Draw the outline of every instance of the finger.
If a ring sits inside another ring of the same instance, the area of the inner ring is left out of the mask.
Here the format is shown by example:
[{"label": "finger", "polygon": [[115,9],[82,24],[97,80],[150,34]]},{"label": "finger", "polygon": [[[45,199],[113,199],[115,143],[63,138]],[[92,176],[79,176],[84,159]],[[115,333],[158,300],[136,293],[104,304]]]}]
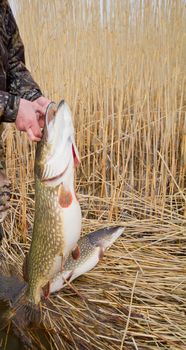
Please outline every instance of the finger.
[{"label": "finger", "polygon": [[35,118],[31,121],[33,122],[28,126],[32,129],[32,131],[35,137],[41,138],[42,136],[41,130],[39,124],[38,120],[39,119]]},{"label": "finger", "polygon": [[44,128],[44,124],[45,124],[44,118],[40,117],[39,117],[38,121],[39,125],[40,128]]},{"label": "finger", "polygon": [[48,105],[52,102],[48,100],[46,101],[45,102],[42,106],[44,109],[46,114],[46,110],[48,106]]},{"label": "finger", "polygon": [[40,97],[34,101],[36,102],[46,109],[47,107],[51,102],[52,101],[47,98],[43,96]]},{"label": "finger", "polygon": [[37,113],[38,113],[42,116],[46,115],[45,114],[46,108],[45,108],[37,103],[34,103],[33,101],[34,108]]},{"label": "finger", "polygon": [[27,129],[27,134],[30,140],[33,141],[40,141],[41,137],[39,137],[35,136],[31,128]]}]

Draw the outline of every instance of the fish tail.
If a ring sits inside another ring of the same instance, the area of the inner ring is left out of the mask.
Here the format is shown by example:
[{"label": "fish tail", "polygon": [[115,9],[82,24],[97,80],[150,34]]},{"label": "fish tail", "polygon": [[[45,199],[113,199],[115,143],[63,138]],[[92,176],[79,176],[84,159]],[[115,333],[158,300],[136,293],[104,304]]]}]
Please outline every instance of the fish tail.
[{"label": "fish tail", "polygon": [[39,324],[41,320],[41,309],[39,305],[35,305],[35,303],[30,300],[27,291],[28,287],[26,282],[21,281],[15,276],[5,276],[0,274],[0,330],[6,327],[12,319],[16,318],[16,320],[20,326],[24,327],[32,323]]},{"label": "fish tail", "polygon": [[41,321],[42,317],[42,310],[40,305],[35,305],[32,301],[28,300],[27,296],[26,296],[22,299],[24,300],[19,301],[18,305],[16,307],[16,318],[20,326],[21,325],[23,329],[31,323],[36,324],[34,325],[39,325]]},{"label": "fish tail", "polygon": [[24,292],[26,284],[18,279],[16,276],[5,276],[1,274],[0,275],[0,329],[2,329],[6,327],[6,326],[9,322],[14,316],[16,312],[14,305],[19,299]]}]

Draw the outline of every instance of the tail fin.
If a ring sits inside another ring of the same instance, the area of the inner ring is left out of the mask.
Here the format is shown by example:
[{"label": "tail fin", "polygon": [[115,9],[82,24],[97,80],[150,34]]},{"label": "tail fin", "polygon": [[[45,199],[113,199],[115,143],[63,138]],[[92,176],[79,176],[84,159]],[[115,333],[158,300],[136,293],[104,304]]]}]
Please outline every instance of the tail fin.
[{"label": "tail fin", "polygon": [[15,319],[18,324],[23,327],[27,326],[31,323],[39,324],[41,320],[41,311],[40,307],[28,301],[26,293],[27,283],[21,281],[15,276],[5,276],[0,273],[0,329],[4,329],[11,319]]},{"label": "tail fin", "polygon": [[21,282],[16,276],[10,276],[10,277],[0,274],[0,325],[0,329],[1,329],[5,328],[9,321],[10,320],[14,317],[16,311],[15,310],[13,306],[15,302],[19,299],[25,289],[25,283]]},{"label": "tail fin", "polygon": [[16,309],[15,318],[17,323],[23,328],[24,328],[30,325],[30,323],[32,323],[36,325],[38,325],[41,323],[42,317],[42,310],[40,305],[36,305],[29,301],[28,301],[26,297],[24,297],[20,300],[19,301],[17,307],[16,305]]}]

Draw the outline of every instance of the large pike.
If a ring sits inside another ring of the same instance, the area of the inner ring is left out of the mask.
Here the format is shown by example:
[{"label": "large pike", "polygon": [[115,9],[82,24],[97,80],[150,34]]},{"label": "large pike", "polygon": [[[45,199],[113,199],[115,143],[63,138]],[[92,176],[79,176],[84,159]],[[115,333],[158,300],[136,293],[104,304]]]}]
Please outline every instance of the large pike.
[{"label": "large pike", "polygon": [[[7,279],[0,275],[0,300],[5,299],[9,300],[19,318],[26,314],[26,321],[34,320],[40,316],[39,307],[41,296],[48,297],[50,293],[56,292],[64,287],[67,281],[71,282],[73,280],[84,273],[92,269],[96,265],[103,254],[123,232],[125,228],[119,227],[111,227],[92,232],[80,239],[81,223],[81,212],[74,188],[74,168],[79,162],[79,157],[74,138],[74,131],[70,109],[65,101],[61,101],[58,106],[54,103],[50,104],[47,110],[42,140],[37,144],[35,160],[35,214],[32,238],[30,249],[25,261],[23,271],[24,277],[27,283],[20,283],[15,279],[9,278]],[[13,311],[11,310],[4,314],[4,319],[10,319]],[[11,295],[14,288],[14,296]],[[22,310],[21,314],[18,312]]]},{"label": "large pike", "polygon": [[61,101],[57,108],[54,102],[50,104],[46,113],[46,119],[42,139],[37,145],[35,161],[35,214],[33,231],[31,245],[24,268],[24,272],[25,278],[28,282],[28,288],[26,294],[27,308],[33,308],[39,304],[42,293],[47,297],[50,292],[50,281],[53,276],[63,270],[64,262],[71,251],[75,259],[79,257],[79,251],[77,243],[80,236],[81,226],[81,212],[74,188],[74,167],[79,163],[79,157],[74,138],[74,130],[70,110],[66,102]]}]

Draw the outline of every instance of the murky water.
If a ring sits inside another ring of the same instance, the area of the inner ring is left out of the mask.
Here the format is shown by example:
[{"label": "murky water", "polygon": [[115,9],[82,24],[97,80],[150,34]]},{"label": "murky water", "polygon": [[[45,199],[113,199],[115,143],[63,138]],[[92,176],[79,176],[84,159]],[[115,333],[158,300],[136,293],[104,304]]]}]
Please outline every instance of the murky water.
[{"label": "murky water", "polygon": [[[6,276],[0,272],[0,329],[0,350],[21,350],[29,347],[25,347],[25,342],[30,345],[30,349],[51,349],[51,345],[48,339],[48,335],[43,324],[31,325],[20,330],[21,325],[19,321],[22,321],[14,316],[12,322],[9,322],[6,315],[7,311],[11,310],[9,301],[14,303],[17,297],[25,286],[25,282],[21,281],[15,276]],[[30,331],[34,338],[37,339],[38,344],[33,348],[30,339]],[[2,317],[4,314],[5,318]]]},{"label": "murky water", "polygon": [[0,350],[21,350],[25,349],[23,345],[21,343],[15,336],[11,335],[8,336],[8,340],[7,338],[6,340],[7,336],[6,332],[1,331],[0,334]]},{"label": "murky water", "polygon": [[[0,331],[0,350],[23,350],[28,349],[28,348],[24,346],[24,345],[14,334],[10,333],[9,333],[7,338],[7,330],[5,331]],[[41,345],[42,345],[42,349],[51,350],[51,345],[43,334],[42,330],[40,333],[38,330],[37,334],[38,344],[40,344],[39,346],[35,345],[34,349],[41,349]]]}]

